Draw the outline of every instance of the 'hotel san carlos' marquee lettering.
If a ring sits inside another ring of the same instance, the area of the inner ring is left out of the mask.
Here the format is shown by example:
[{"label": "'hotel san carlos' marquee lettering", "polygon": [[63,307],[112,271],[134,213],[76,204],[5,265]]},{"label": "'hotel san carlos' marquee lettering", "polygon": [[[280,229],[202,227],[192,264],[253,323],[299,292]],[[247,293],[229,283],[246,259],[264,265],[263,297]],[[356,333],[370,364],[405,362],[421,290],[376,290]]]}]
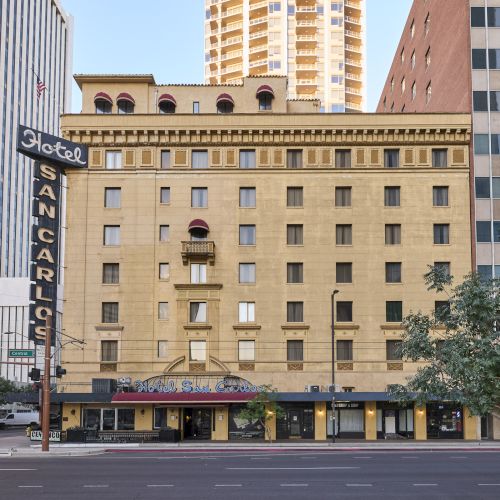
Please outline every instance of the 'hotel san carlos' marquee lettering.
[{"label": "'hotel san carlos' marquee lettering", "polygon": [[157,381],[153,384],[149,384],[147,380],[145,381],[139,380],[135,381],[137,392],[147,392],[152,393],[156,392],[169,393],[209,393],[213,392],[220,393],[233,393],[235,392],[250,393],[262,392],[266,387],[253,385],[245,381],[237,384],[228,384],[222,379],[216,382],[212,390],[211,384],[201,385],[194,384],[192,380],[186,379],[181,381],[178,388],[175,379],[170,379],[165,382]]},{"label": "'hotel san carlos' marquee lettering", "polygon": [[[20,125],[18,129],[18,140],[17,151],[35,160],[33,176],[33,215],[36,221],[32,228],[31,274],[30,317],[29,339],[38,344],[43,344],[45,340],[45,327],[46,317],[50,315],[55,318],[56,314],[59,260],[60,206],[62,176],[65,168],[86,167],[88,155],[87,147]],[[55,334],[52,338],[52,344],[55,345]]]}]

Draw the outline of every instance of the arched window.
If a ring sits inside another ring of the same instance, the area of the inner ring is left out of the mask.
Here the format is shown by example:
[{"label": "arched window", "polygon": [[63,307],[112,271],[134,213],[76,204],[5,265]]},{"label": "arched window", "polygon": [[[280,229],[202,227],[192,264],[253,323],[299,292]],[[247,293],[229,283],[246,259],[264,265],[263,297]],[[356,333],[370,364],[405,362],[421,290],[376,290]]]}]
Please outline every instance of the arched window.
[{"label": "arched window", "polygon": [[117,98],[118,112],[120,114],[130,114],[134,113],[135,101],[131,95],[124,92],[119,94]]},{"label": "arched window", "polygon": [[160,114],[172,114],[176,112],[176,100],[172,95],[168,94],[162,94],[158,99],[158,108]]},{"label": "arched window", "polygon": [[209,230],[209,226],[204,220],[200,219],[195,219],[189,224],[188,229],[191,237],[191,241],[202,241],[207,240]]},{"label": "arched window", "polygon": [[99,92],[94,96],[95,110],[96,114],[110,114],[112,111],[112,104],[113,102],[110,96],[104,92]]},{"label": "arched window", "polygon": [[271,86],[267,85],[262,85],[257,89],[256,96],[259,102],[259,111],[267,111],[272,110],[272,101],[274,98],[274,92]]},{"label": "arched window", "polygon": [[219,95],[216,102],[217,109],[217,113],[225,114],[229,113],[233,113],[234,107],[234,101],[232,97],[228,94],[226,93],[222,93],[224,94]]}]

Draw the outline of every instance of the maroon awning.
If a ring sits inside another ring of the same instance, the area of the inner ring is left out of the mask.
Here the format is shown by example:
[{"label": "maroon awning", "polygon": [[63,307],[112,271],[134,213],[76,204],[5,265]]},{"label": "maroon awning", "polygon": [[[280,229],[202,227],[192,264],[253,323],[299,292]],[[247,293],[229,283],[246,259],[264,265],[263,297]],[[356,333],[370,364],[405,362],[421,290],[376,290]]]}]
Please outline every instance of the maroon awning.
[{"label": "maroon awning", "polygon": [[209,227],[207,223],[204,220],[200,219],[196,219],[191,221],[188,227],[188,231],[190,231],[193,229],[204,229],[209,232]]},{"label": "maroon awning", "polygon": [[228,102],[234,105],[234,101],[231,95],[226,93],[222,93],[224,94],[221,94],[217,97],[216,104],[218,104],[221,102]]},{"label": "maroon awning", "polygon": [[193,392],[189,393],[179,392],[172,393],[154,392],[149,393],[143,392],[130,392],[128,393],[117,393],[112,398],[112,403],[152,403],[175,404],[189,403],[190,404],[206,404],[229,403],[239,403],[248,401],[256,397],[257,393],[251,392],[217,393],[218,392],[202,393]]},{"label": "maroon awning", "polygon": [[112,99],[107,93],[103,92],[99,92],[95,95],[94,100],[94,102],[99,100],[103,100],[108,102],[111,104],[113,103]]},{"label": "maroon awning", "polygon": [[262,94],[266,93],[272,95],[273,98],[274,96],[274,92],[271,86],[266,84],[262,85],[257,89],[256,94],[257,98],[260,94]]},{"label": "maroon awning", "polygon": [[117,102],[120,101],[127,101],[135,105],[135,101],[132,96],[129,93],[123,92],[117,96]]},{"label": "maroon awning", "polygon": [[163,102],[169,102],[176,106],[176,101],[174,97],[170,94],[162,94],[158,99],[158,104],[162,103]]}]

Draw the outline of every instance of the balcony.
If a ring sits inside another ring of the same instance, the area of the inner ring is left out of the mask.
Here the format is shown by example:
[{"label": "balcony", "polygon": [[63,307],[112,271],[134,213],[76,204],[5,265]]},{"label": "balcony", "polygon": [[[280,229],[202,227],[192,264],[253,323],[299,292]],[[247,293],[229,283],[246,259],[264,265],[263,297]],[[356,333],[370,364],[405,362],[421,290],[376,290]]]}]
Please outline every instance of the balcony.
[{"label": "balcony", "polygon": [[352,0],[345,0],[344,5],[345,3],[345,7],[350,7],[361,11],[361,7],[359,3]]},{"label": "balcony", "polygon": [[241,44],[243,40],[243,38],[242,36],[239,36],[235,37],[229,38],[221,42],[220,46],[223,47],[235,44]]},{"label": "balcony", "polygon": [[349,16],[344,16],[344,20],[349,23],[358,25],[362,24],[360,22],[360,18],[356,18]]},{"label": "balcony", "polygon": [[346,44],[345,47],[346,50],[351,52],[355,52],[356,53],[361,54],[361,48],[360,46],[356,46],[348,44]]},{"label": "balcony", "polygon": [[346,29],[344,32],[347,36],[358,39],[361,39],[361,32],[354,31]]},{"label": "balcony", "polygon": [[355,67],[362,68],[362,64],[360,60],[348,59],[345,60],[346,65],[349,65]]},{"label": "balcony", "polygon": [[226,10],[221,13],[221,18],[226,18],[234,15],[238,15],[243,13],[243,11],[242,7],[234,7],[236,8],[231,8]]},{"label": "balcony", "polygon": [[359,75],[351,73],[346,73],[345,75],[346,79],[352,80],[358,82],[362,82],[362,78],[361,75]]},{"label": "balcony", "polygon": [[363,93],[359,90],[352,87],[346,87],[345,89],[346,93],[353,94],[351,95],[361,96],[362,94]]},{"label": "balcony", "polygon": [[359,104],[352,102],[346,101],[345,105],[346,109],[349,109],[357,111],[362,111],[362,106]]},{"label": "balcony", "polygon": [[268,20],[267,16],[263,16],[255,19],[251,19],[249,23],[250,26],[252,26],[263,23],[266,23]]},{"label": "balcony", "polygon": [[215,245],[213,241],[182,241],[182,249],[181,253],[182,259],[184,264],[187,264],[189,259],[193,257],[198,258],[206,258],[212,265],[215,259]]},{"label": "balcony", "polygon": [[263,59],[252,62],[250,62],[249,67],[250,68],[258,67],[259,66],[266,65],[266,67],[268,62],[267,58],[263,58]]},{"label": "balcony", "polygon": [[250,11],[261,8],[266,7],[266,9],[268,5],[268,1],[266,0],[265,1],[257,2],[259,3],[250,4],[249,9]]}]

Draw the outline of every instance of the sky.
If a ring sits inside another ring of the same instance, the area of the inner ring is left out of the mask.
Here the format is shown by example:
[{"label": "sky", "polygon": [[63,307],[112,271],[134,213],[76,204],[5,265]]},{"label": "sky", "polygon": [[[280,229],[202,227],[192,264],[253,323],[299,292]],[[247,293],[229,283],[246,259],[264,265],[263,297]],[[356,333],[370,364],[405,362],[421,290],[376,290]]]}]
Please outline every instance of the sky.
[{"label": "sky", "polygon": [[[74,31],[73,73],[116,73],[153,74],[157,83],[203,83],[204,73],[204,0],[62,0],[63,8],[74,17]],[[367,52],[368,110],[374,112],[413,0],[367,0]],[[81,108],[80,90],[73,83],[72,112],[79,112]]]}]

